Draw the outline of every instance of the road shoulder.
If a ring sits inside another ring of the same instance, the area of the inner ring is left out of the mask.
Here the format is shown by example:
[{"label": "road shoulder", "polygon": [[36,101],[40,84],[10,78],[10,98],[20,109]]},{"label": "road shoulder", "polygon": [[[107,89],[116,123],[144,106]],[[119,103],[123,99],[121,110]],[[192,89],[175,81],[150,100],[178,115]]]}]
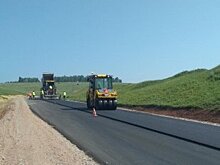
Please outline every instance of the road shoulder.
[{"label": "road shoulder", "polygon": [[74,145],[49,125],[39,118],[32,113],[27,104],[24,97],[18,96],[12,100],[8,106],[4,106],[7,108],[7,112],[4,117],[0,121],[0,164],[43,164],[47,165],[54,164],[97,164],[95,161]]}]

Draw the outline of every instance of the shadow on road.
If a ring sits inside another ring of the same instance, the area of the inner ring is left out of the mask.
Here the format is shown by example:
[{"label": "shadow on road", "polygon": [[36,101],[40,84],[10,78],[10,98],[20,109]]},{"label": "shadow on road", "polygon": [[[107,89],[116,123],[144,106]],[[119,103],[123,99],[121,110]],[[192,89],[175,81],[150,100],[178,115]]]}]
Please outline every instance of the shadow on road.
[{"label": "shadow on road", "polygon": [[[137,124],[132,122],[126,121],[119,118],[112,117],[111,115],[106,115],[99,113],[98,116],[101,117],[115,121],[126,124],[140,128],[144,129],[145,130],[157,133],[171,137],[185,141],[196,144],[202,146],[210,148],[215,150],[220,151],[220,147],[211,145],[201,142],[200,142],[183,137],[173,134],[161,131],[156,129],[150,128],[146,126]],[[63,108],[60,110],[67,111],[76,110],[87,113],[92,113],[92,110],[87,109],[86,107],[82,107],[82,104],[78,106],[68,105],[66,104],[74,104],[71,102],[60,100],[44,100],[44,101],[55,104],[65,107],[67,108]],[[114,110],[113,113],[114,113],[118,112]],[[98,110],[100,112],[105,110]]]}]

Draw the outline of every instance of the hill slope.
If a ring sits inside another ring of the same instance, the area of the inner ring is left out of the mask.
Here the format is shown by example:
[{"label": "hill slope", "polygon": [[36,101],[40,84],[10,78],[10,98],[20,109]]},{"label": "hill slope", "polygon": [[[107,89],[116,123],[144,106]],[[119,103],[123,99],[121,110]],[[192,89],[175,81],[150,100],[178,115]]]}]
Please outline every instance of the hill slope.
[{"label": "hill slope", "polygon": [[[115,84],[114,87],[118,91],[119,97],[119,104],[122,106],[129,106],[160,107],[187,108],[211,110],[215,110],[220,111],[220,65],[210,70],[202,69],[191,71],[186,71],[178,74],[174,76],[163,80],[151,81],[147,81],[135,84]],[[76,83],[57,83],[58,93],[59,91],[61,95],[65,90],[69,98],[75,100],[85,101],[85,97],[88,84],[86,83],[81,83],[77,86]],[[40,83],[31,83],[21,84],[0,84],[0,94],[24,94],[33,90],[39,91],[40,87]]]},{"label": "hill slope", "polygon": [[184,72],[173,77],[164,80],[152,82],[148,81],[133,85],[121,86],[117,87],[120,94],[120,104],[137,105],[160,106],[164,107],[165,106],[178,108],[179,107],[196,108],[212,110],[220,110],[220,79],[218,78],[219,74],[220,66],[211,70],[197,70],[189,72]]}]

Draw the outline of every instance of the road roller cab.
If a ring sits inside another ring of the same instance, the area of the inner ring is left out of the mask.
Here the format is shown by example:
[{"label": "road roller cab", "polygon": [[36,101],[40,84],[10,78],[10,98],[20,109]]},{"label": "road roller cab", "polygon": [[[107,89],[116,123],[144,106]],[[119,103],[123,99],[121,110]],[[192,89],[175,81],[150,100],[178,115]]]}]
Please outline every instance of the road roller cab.
[{"label": "road roller cab", "polygon": [[89,88],[87,92],[87,107],[90,109],[94,107],[94,108],[99,109],[110,109],[115,110],[117,107],[117,93],[113,88],[112,80],[112,76],[108,75],[91,75],[87,77],[87,81],[89,82]]}]

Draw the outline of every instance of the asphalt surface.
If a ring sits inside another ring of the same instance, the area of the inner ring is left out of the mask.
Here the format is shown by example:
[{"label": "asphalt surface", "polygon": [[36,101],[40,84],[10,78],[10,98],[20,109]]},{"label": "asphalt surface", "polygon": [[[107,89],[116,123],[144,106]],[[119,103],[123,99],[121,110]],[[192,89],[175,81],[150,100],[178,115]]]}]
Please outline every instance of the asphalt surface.
[{"label": "asphalt surface", "polygon": [[105,110],[97,111],[98,117],[93,117],[90,111],[86,109],[86,105],[82,103],[62,101],[63,100],[48,100],[44,101],[38,100],[29,100],[28,103],[33,112],[52,125],[71,141],[77,145],[87,153],[95,158],[99,162],[102,164],[181,164],[219,164],[220,160],[220,127],[192,122],[161,117],[141,113],[124,111],[119,109],[115,111]]}]

